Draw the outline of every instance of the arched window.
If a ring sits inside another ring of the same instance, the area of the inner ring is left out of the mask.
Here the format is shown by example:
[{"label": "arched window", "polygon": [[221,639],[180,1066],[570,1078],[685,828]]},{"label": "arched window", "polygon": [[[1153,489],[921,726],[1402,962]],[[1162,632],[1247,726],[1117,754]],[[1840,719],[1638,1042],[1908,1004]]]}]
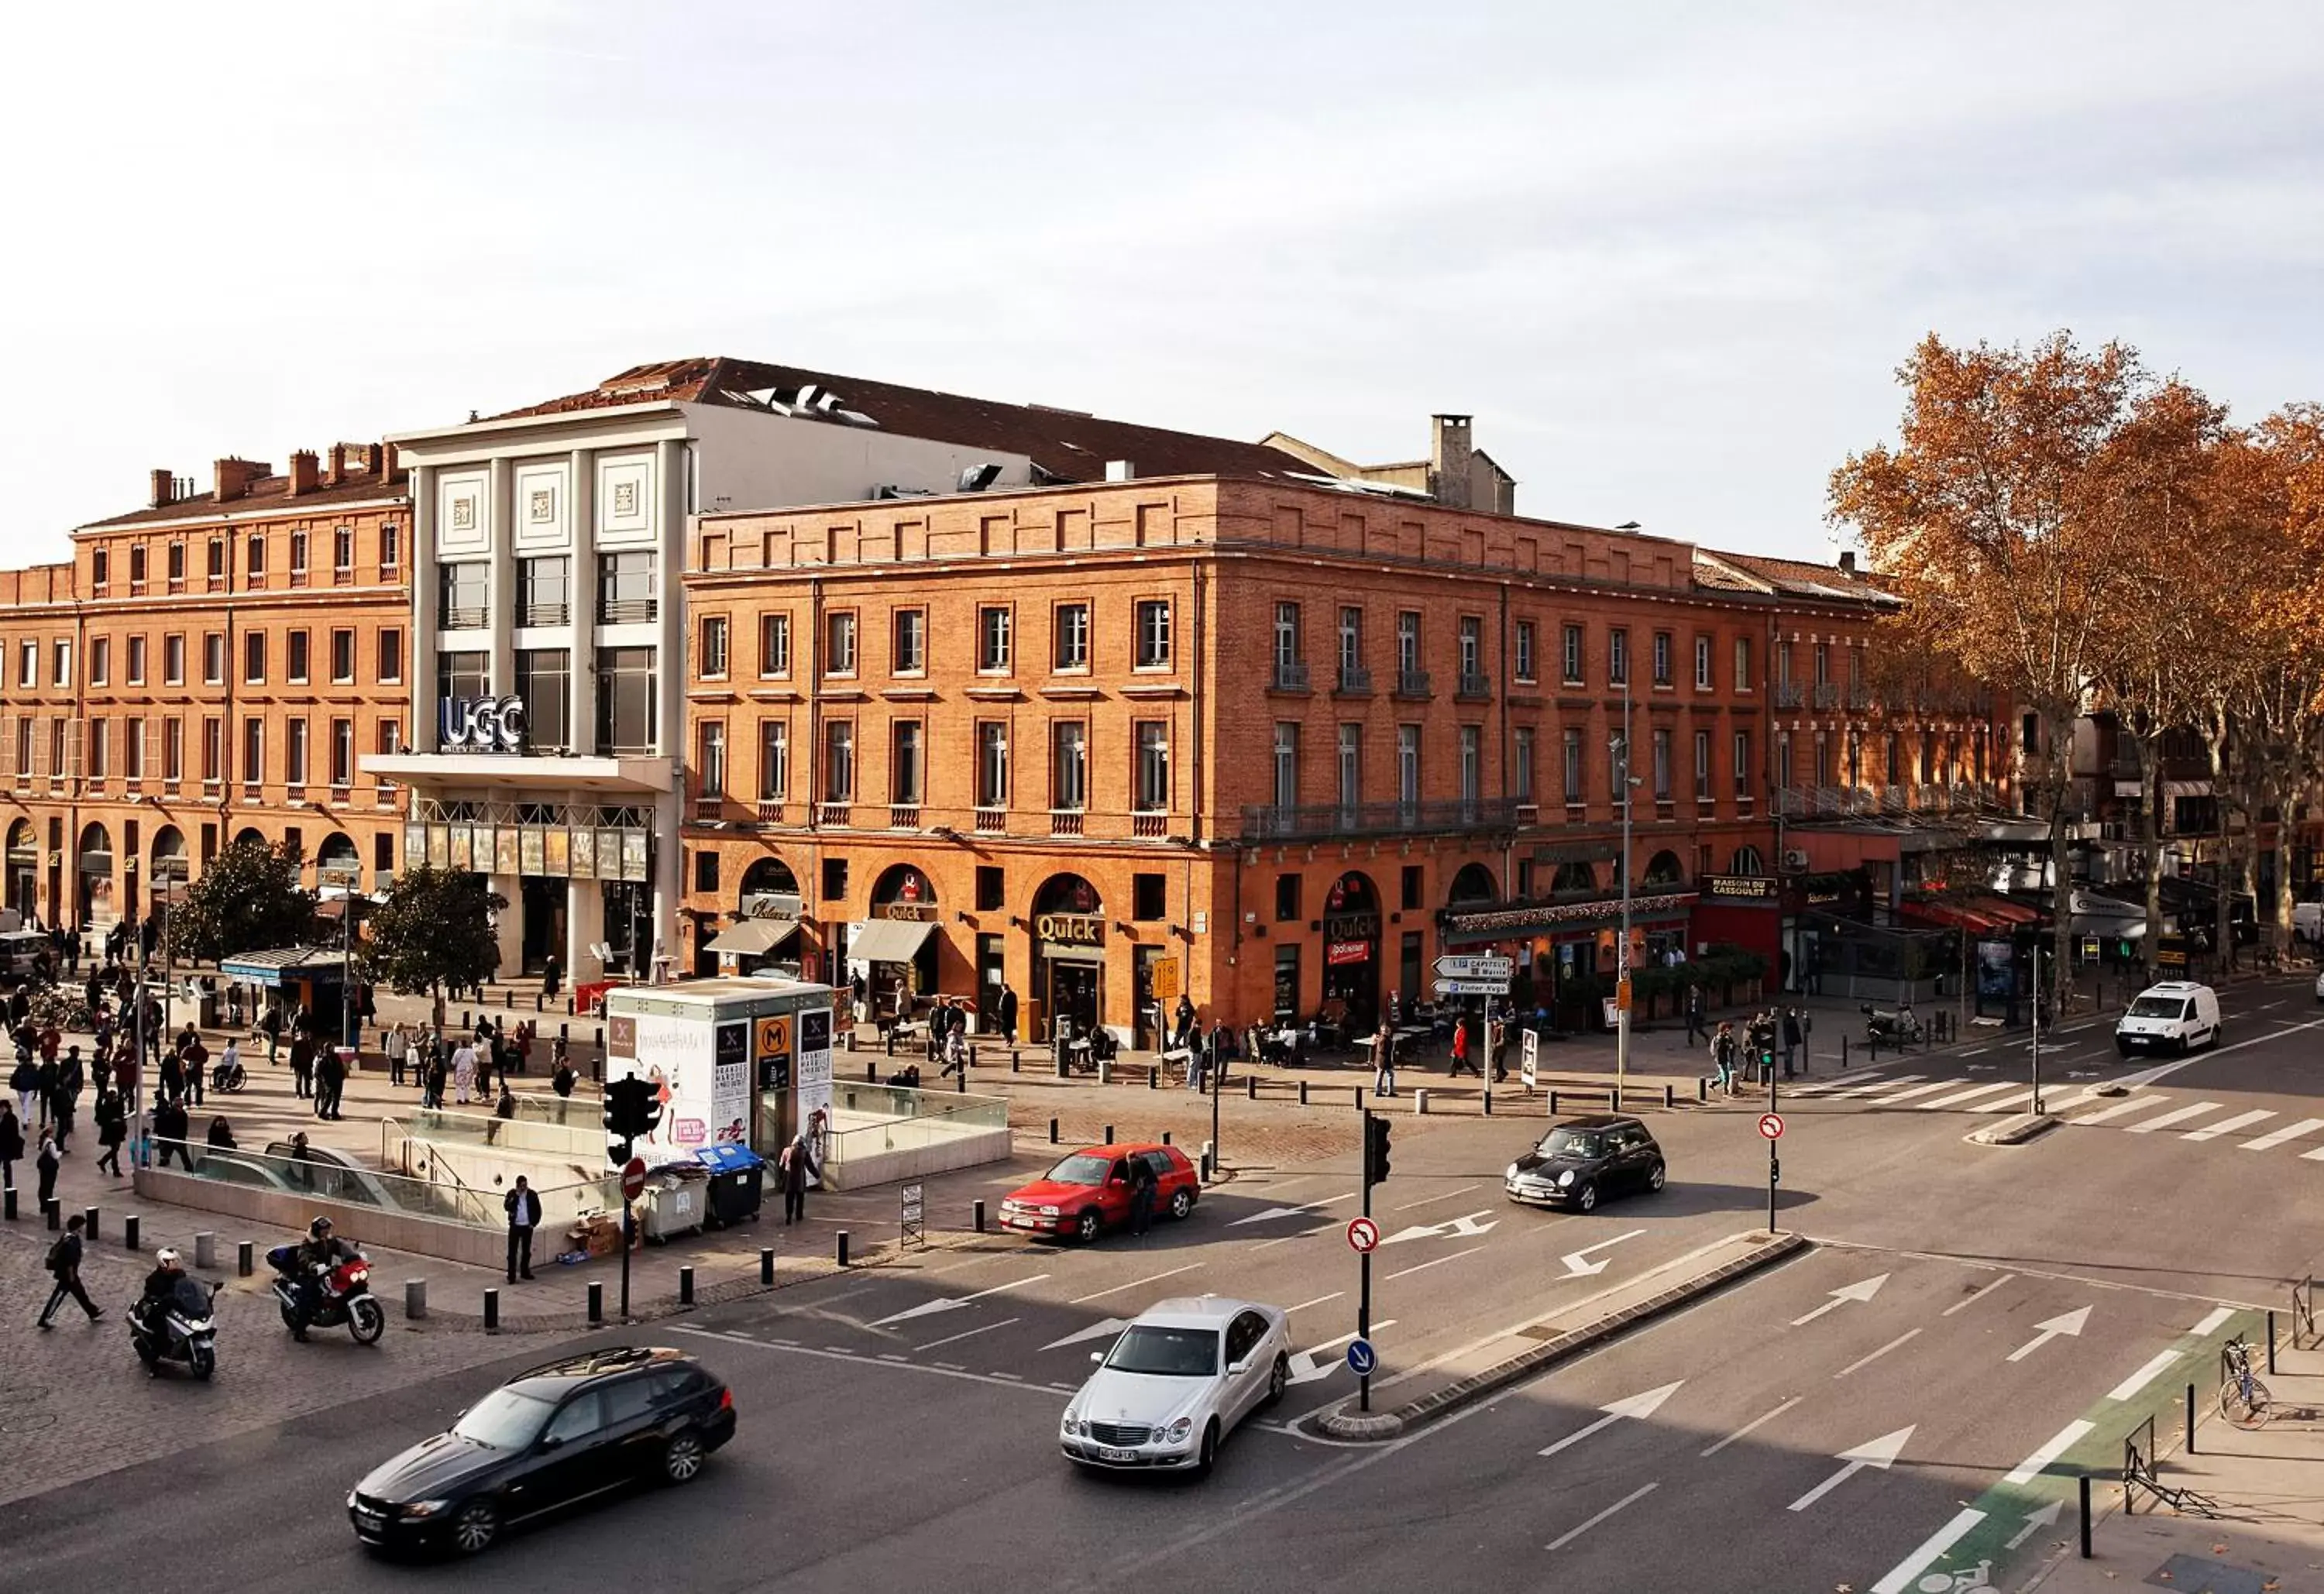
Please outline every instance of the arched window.
[{"label": "arched window", "polygon": [[1639,883],[1647,886],[1674,886],[1683,882],[1683,868],[1675,852],[1664,850],[1657,852],[1649,861]]},{"label": "arched window", "polygon": [[1762,855],[1755,846],[1746,844],[1737,849],[1733,855],[1730,872],[1739,876],[1765,876],[1766,871]]},{"label": "arched window", "polygon": [[1491,873],[1483,864],[1472,862],[1462,867],[1454,876],[1448,892],[1448,905],[1495,900],[1497,894],[1497,888]]},{"label": "arched window", "polygon": [[1552,883],[1552,896],[1586,897],[1597,894],[1599,887],[1592,866],[1585,862],[1569,861],[1558,866]]}]

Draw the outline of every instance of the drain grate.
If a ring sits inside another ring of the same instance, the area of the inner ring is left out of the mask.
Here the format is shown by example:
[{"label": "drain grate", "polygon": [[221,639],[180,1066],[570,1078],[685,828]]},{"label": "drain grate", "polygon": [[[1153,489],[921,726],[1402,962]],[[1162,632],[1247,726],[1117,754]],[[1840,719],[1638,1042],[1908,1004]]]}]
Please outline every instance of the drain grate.
[{"label": "drain grate", "polygon": [[2262,1594],[2270,1581],[2263,1573],[2180,1553],[2172,1556],[2143,1581],[2149,1585],[2177,1590],[2181,1594]]}]

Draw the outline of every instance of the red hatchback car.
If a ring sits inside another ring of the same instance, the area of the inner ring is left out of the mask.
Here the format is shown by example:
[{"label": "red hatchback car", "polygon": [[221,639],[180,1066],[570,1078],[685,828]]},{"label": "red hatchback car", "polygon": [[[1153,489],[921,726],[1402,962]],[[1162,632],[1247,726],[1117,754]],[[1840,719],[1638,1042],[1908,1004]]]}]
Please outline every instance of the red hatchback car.
[{"label": "red hatchback car", "polygon": [[1143,1158],[1153,1170],[1157,1183],[1154,1213],[1184,1220],[1192,1211],[1200,1193],[1200,1177],[1194,1165],[1175,1147],[1155,1144],[1125,1144],[1086,1147],[1065,1157],[1040,1179],[1010,1193],[1001,1203],[999,1220],[1003,1230],[1093,1240],[1105,1229],[1125,1224],[1131,1219],[1130,1158]]}]

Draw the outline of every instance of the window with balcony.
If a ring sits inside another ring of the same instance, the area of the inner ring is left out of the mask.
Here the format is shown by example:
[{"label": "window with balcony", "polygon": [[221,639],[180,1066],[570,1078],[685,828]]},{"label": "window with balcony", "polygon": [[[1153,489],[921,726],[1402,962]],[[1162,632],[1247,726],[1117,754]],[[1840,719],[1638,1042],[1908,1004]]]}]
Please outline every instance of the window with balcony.
[{"label": "window with balcony", "polygon": [[203,724],[202,776],[206,784],[217,785],[224,779],[223,750],[224,723],[220,718],[205,718]]},{"label": "window with balcony", "polygon": [[246,684],[263,684],[266,681],[267,665],[266,636],[262,631],[244,633],[244,680]]},{"label": "window with balcony", "polygon": [[241,756],[241,779],[247,786],[256,786],[263,780],[264,725],[263,720],[254,717],[244,720]]},{"label": "window with balcony", "polygon": [[852,611],[835,611],[826,614],[825,654],[823,672],[827,676],[853,676],[857,670],[857,614]]},{"label": "window with balcony", "polygon": [[1812,659],[1814,683],[1819,686],[1831,685],[1830,659],[1830,644],[1821,641],[1813,644]]},{"label": "window with balcony", "polygon": [[333,534],[333,567],[335,573],[343,576],[352,573],[355,562],[354,554],[355,539],[352,527],[341,526],[335,529]]},{"label": "window with balcony", "polygon": [[438,655],[438,697],[477,698],[489,695],[488,674],[489,654],[482,650],[447,650]]},{"label": "window with balcony", "polygon": [[892,616],[892,672],[900,675],[921,675],[927,670],[927,613],[924,608],[897,610]]},{"label": "window with balcony", "polygon": [[835,720],[826,723],[822,801],[828,805],[848,805],[853,802],[856,775],[854,755],[853,724],[851,721]]},{"label": "window with balcony", "polygon": [[1562,680],[1568,685],[1580,685],[1583,682],[1584,657],[1584,629],[1579,624],[1565,624],[1563,629]]},{"label": "window with balcony", "polygon": [[984,720],[976,724],[975,806],[981,810],[1003,810],[1010,802],[1010,748],[1007,723]]},{"label": "window with balcony", "polygon": [[599,650],[596,666],[596,737],[598,752],[608,756],[654,752],[659,745],[659,696],[655,649],[626,647]]},{"label": "window with balcony", "polygon": [[1780,789],[1789,789],[1794,784],[1793,740],[1789,733],[1777,733],[1775,739],[1775,786]]},{"label": "window with balcony", "polygon": [[129,578],[134,591],[143,587],[147,579],[148,563],[146,548],[142,545],[134,545],[130,548],[129,566]]},{"label": "window with balcony", "polygon": [[1273,779],[1274,802],[1278,808],[1294,808],[1299,802],[1299,762],[1301,726],[1296,722],[1278,722],[1275,724],[1273,738]]},{"label": "window with balcony", "polygon": [[332,788],[343,789],[351,786],[354,771],[354,755],[353,751],[354,724],[351,719],[338,718],[330,722],[329,782]]},{"label": "window with balcony", "polygon": [[1341,723],[1337,729],[1337,778],[1338,803],[1343,808],[1352,809],[1362,802],[1362,764],[1361,752],[1363,726],[1358,723]]},{"label": "window with balcony", "polygon": [[1134,608],[1135,649],[1134,668],[1140,669],[1160,670],[1169,668],[1173,660],[1172,608],[1167,599],[1138,600]]},{"label": "window with balcony", "polygon": [[167,578],[173,590],[181,587],[186,573],[185,544],[180,541],[173,541],[168,545],[166,551],[166,569]]},{"label": "window with balcony", "polygon": [[148,656],[147,638],[142,634],[128,637],[126,643],[126,677],[129,684],[134,686],[146,685]]},{"label": "window with balcony", "polygon": [[226,544],[224,539],[213,538],[208,540],[206,551],[206,576],[213,585],[222,582],[226,576],[227,561]]},{"label": "window with balcony", "polygon": [[1052,780],[1051,806],[1054,811],[1082,811],[1088,806],[1087,724],[1077,721],[1063,721],[1052,725]]},{"label": "window with balcony", "polygon": [[293,684],[306,684],[309,678],[309,634],[305,629],[294,629],[288,632],[286,645],[286,674],[288,681]]},{"label": "window with balcony", "polygon": [[1168,725],[1161,721],[1139,721],[1133,727],[1135,768],[1133,773],[1133,798],[1136,811],[1142,814],[1164,814],[1170,808],[1171,799]]},{"label": "window with balcony", "polygon": [[890,801],[891,806],[917,807],[926,800],[926,730],[921,721],[899,721],[892,726],[890,778]]},{"label": "window with balcony", "polygon": [[984,673],[1007,673],[1011,669],[1013,656],[1013,613],[1008,606],[982,606],[978,611],[977,631],[977,668]]},{"label": "window with balcony", "polygon": [[245,539],[245,584],[255,588],[263,585],[265,571],[265,541],[263,535],[253,533]]},{"label": "window with balcony", "polygon": [[1459,673],[1458,692],[1461,696],[1474,698],[1489,696],[1490,683],[1483,667],[1482,644],[1482,619],[1475,616],[1462,616],[1459,622],[1457,633]]},{"label": "window with balcony", "polygon": [[183,779],[184,721],[172,715],[162,721],[162,777],[165,782],[175,783]]},{"label": "window with balcony", "polygon": [[338,684],[352,684],[355,678],[355,634],[352,629],[335,629],[330,634],[330,667],[332,682]]},{"label": "window with balcony", "polygon": [[1733,773],[1734,793],[1738,798],[1748,798],[1751,795],[1750,733],[1738,731],[1733,734]]},{"label": "window with balcony", "polygon": [[1482,797],[1481,728],[1475,725],[1461,725],[1459,729],[1459,795],[1463,806],[1472,811]]},{"label": "window with balcony", "polygon": [[789,769],[788,722],[781,719],[768,719],[760,723],[758,797],[761,803],[780,803],[788,799]]},{"label": "window with balcony", "polygon": [[1579,728],[1568,728],[1563,732],[1563,796],[1564,803],[1570,806],[1584,805],[1586,799],[1586,775],[1583,733]]},{"label": "window with balcony", "polygon": [[723,721],[705,720],[697,725],[694,791],[697,801],[715,804],[726,789],[726,746],[725,725]]},{"label": "window with balcony", "polygon": [[441,630],[452,631],[483,629],[490,624],[488,589],[489,566],[482,562],[447,563],[439,566],[438,625]]},{"label": "window with balcony", "polygon": [[570,623],[572,594],[571,561],[568,556],[543,556],[519,560],[519,604],[518,625],[525,627],[560,627]]},{"label": "window with balcony", "polygon": [[400,563],[400,527],[393,522],[382,524],[380,534],[381,563],[383,572],[392,571]]},{"label": "window with balcony", "polygon": [[1511,796],[1519,805],[1532,805],[1536,802],[1536,731],[1530,726],[1515,727],[1512,735]]},{"label": "window with balcony", "polygon": [[649,548],[599,554],[599,583],[596,599],[596,622],[605,625],[643,623],[654,622],[659,616],[659,574],[656,553]]},{"label": "window with balcony", "polygon": [[1673,686],[1673,640],[1671,633],[1665,631],[1655,631],[1652,639],[1652,657],[1653,684],[1660,688]]},{"label": "window with balcony", "polygon": [[1628,655],[1628,631],[1625,628],[1613,628],[1609,631],[1608,679],[1610,686],[1627,686],[1630,679],[1630,669]]},{"label": "window with balcony", "polygon": [[1519,682],[1529,684],[1536,682],[1536,623],[1529,620],[1522,620],[1516,622],[1513,665],[1516,677]]},{"label": "window with balcony", "polygon": [[1672,746],[1672,733],[1669,730],[1657,728],[1652,733],[1652,793],[1656,803],[1669,803],[1673,797]]},{"label": "window with balcony", "polygon": [[570,668],[569,650],[517,650],[513,658],[517,693],[525,705],[528,745],[540,751],[563,750],[572,746]]},{"label": "window with balcony", "polygon": [[730,628],[727,617],[723,615],[704,616],[699,622],[698,661],[701,674],[706,679],[724,679],[729,672],[729,648]]},{"label": "window with balcony", "polygon": [[398,629],[391,627],[381,630],[377,637],[377,681],[382,684],[400,684],[402,678],[402,632]]},{"label": "window with balcony", "polygon": [[791,617],[788,613],[762,613],[760,622],[760,654],[759,675],[766,678],[786,677],[791,673]]},{"label": "window with balcony", "polygon": [[1363,659],[1363,612],[1359,606],[1342,606],[1339,611],[1338,633],[1338,670],[1340,688],[1344,691],[1369,690],[1370,683]]},{"label": "window with balcony", "polygon": [[289,570],[295,585],[301,582],[309,572],[309,539],[307,532],[291,532],[290,539]]},{"label": "window with balcony", "polygon": [[1275,606],[1273,664],[1273,685],[1279,689],[1302,690],[1307,686],[1307,673],[1304,657],[1300,604],[1279,601]]},{"label": "window with balcony", "polygon": [[90,558],[90,576],[93,589],[101,592],[109,586],[110,567],[109,550],[101,547],[92,549]]},{"label": "window with balcony", "polygon": [[110,639],[103,635],[90,639],[88,656],[88,683],[91,686],[102,687],[109,685],[110,667]]},{"label": "window with balcony", "polygon": [[133,781],[142,780],[146,771],[146,722],[139,717],[124,721],[124,779]]},{"label": "window with balcony", "polygon": [[309,775],[309,722],[303,718],[292,718],[285,722],[285,769],[287,784],[295,787],[305,785]]},{"label": "window with balcony", "polygon": [[1088,604],[1078,603],[1058,605],[1055,611],[1053,668],[1059,672],[1087,670],[1090,661],[1090,610]]},{"label": "window with balcony", "polygon": [[104,718],[92,718],[87,722],[85,770],[86,777],[92,782],[103,782],[109,778],[109,723]]},{"label": "window with balcony", "polygon": [[1416,806],[1420,799],[1421,787],[1421,729],[1419,725],[1407,723],[1397,726],[1397,796],[1399,804],[1407,808]]}]

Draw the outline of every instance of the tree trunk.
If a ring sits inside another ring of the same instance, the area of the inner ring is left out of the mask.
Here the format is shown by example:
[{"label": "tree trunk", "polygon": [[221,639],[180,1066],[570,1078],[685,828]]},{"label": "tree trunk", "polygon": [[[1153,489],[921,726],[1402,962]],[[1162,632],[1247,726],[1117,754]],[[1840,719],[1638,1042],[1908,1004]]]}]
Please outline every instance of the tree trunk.
[{"label": "tree trunk", "polygon": [[2216,869],[2217,889],[2214,932],[2216,969],[2222,975],[2233,972],[2235,963],[2231,925],[2231,872],[2225,748],[2227,730],[2226,715],[2222,714],[2216,724],[2205,727],[2206,744],[2218,829]]},{"label": "tree trunk", "polygon": [[2160,734],[2133,738],[2142,762],[2140,779],[2145,796],[2143,807],[2141,841],[2144,864],[2144,924],[2142,961],[2148,983],[2158,978],[2158,959],[2163,931],[2163,914],[2160,884],[2163,798],[2160,776]]}]

